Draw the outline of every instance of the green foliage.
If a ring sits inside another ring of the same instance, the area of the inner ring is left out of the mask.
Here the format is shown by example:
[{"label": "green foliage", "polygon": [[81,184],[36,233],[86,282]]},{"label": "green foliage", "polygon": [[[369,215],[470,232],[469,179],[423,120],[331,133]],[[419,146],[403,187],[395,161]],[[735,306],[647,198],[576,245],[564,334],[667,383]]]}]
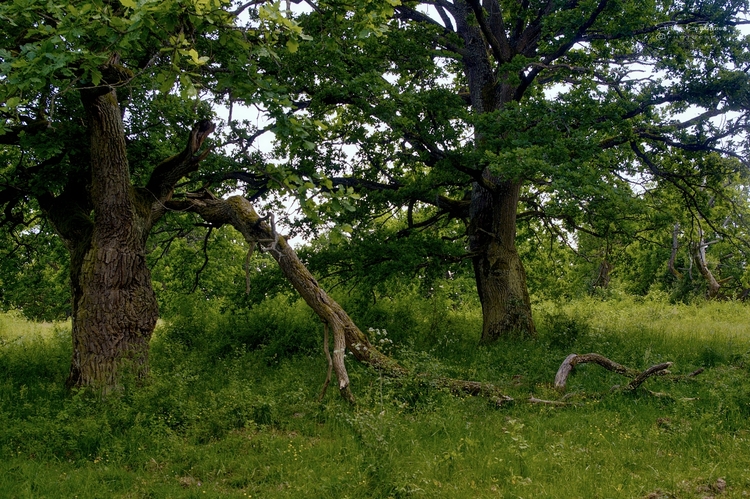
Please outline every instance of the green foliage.
[{"label": "green foliage", "polygon": [[212,357],[223,357],[231,354],[237,349],[261,349],[267,362],[276,363],[283,358],[320,349],[322,335],[322,326],[304,302],[284,294],[279,294],[247,309],[236,308],[224,299],[205,299],[193,296],[182,297],[176,304],[175,314],[161,332],[169,341],[181,345],[189,351]]},{"label": "green foliage", "polygon": [[45,225],[38,225],[17,235],[0,227],[0,238],[3,248],[0,258],[0,308],[5,310],[14,309],[20,311],[29,319],[50,321],[63,319],[71,314],[68,255],[60,240],[55,237]]},{"label": "green foliage", "polygon": [[551,346],[560,349],[571,348],[581,335],[585,335],[588,331],[588,326],[586,322],[582,322],[579,318],[567,316],[564,312],[557,310],[558,311],[549,312],[543,316],[546,332]]},{"label": "green foliage", "polygon": [[[699,226],[707,242],[721,238],[709,263],[727,281],[726,296],[740,296],[748,287],[737,285],[746,257],[745,199],[734,192],[745,189],[744,168],[731,157],[745,157],[742,143],[722,139],[745,127],[741,118],[724,129],[709,117],[733,109],[743,112],[749,79],[736,70],[747,62],[746,42],[730,20],[742,11],[738,3],[720,1],[698,6],[631,2],[587,3],[575,6],[498,3],[485,21],[510,30],[494,47],[468,48],[480,38],[466,26],[481,28],[472,9],[453,8],[453,3],[419,11],[420,2],[399,6],[398,18],[380,38],[361,38],[339,19],[336,9],[319,8],[298,20],[314,40],[282,58],[287,67],[277,75],[304,98],[305,112],[318,127],[318,137],[284,138],[278,146],[298,180],[292,188],[313,231],[332,219],[333,256],[322,268],[346,278],[379,282],[384,259],[403,272],[419,259],[432,266],[431,252],[458,258],[477,229],[477,214],[491,208],[469,208],[474,181],[494,182],[497,197],[504,182],[521,182],[518,237],[533,293],[553,298],[606,292],[611,276],[614,287],[645,295],[651,289],[673,291],[674,300],[690,300],[706,289],[697,273],[677,283],[667,270],[671,228],[678,222],[692,230],[681,235],[680,270],[689,265]],[[353,188],[358,196],[342,202],[333,195]],[[655,69],[653,78],[641,75],[644,65]],[[684,122],[687,109],[702,115]],[[604,262],[612,269],[604,277],[598,272]],[[369,249],[385,241],[381,251]],[[318,254],[310,262],[328,259]]]}]

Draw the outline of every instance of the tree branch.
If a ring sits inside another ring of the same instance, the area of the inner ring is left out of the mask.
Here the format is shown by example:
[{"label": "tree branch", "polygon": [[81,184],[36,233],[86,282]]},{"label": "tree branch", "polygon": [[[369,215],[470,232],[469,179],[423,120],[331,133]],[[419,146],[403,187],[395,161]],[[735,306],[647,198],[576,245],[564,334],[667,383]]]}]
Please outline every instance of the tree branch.
[{"label": "tree branch", "polygon": [[[543,58],[542,65],[536,66],[531,69],[528,74],[522,77],[522,81],[515,93],[516,100],[520,100],[521,97],[537,76],[544,68],[567,53],[574,44],[583,39],[585,33],[595,22],[606,6],[609,0],[599,0],[597,6],[589,16],[578,28],[575,34],[565,41],[554,51]],[[578,1],[573,3],[577,5]]]},{"label": "tree branch", "polygon": [[611,360],[597,353],[590,353],[581,355],[575,354],[570,354],[563,362],[557,372],[554,383],[555,388],[560,391],[564,390],[569,375],[576,365],[586,363],[595,363],[613,372],[633,379],[625,388],[625,390],[635,390],[647,379],[652,376],[663,373],[673,364],[670,362],[662,363],[650,367],[642,372],[626,367]]},{"label": "tree branch", "polygon": [[199,164],[212,150],[207,149],[197,155],[198,151],[206,139],[215,129],[215,124],[208,120],[204,120],[197,123],[190,133],[185,149],[180,153],[165,160],[155,168],[145,188],[152,193],[158,201],[163,202],[169,199],[173,192],[175,184],[184,176],[197,170]]},{"label": "tree branch", "polygon": [[486,41],[489,45],[495,58],[498,63],[503,64],[509,62],[511,58],[511,50],[504,32],[501,40],[499,41],[488,24],[484,14],[484,10],[478,0],[466,0],[472,9],[481,31]]}]

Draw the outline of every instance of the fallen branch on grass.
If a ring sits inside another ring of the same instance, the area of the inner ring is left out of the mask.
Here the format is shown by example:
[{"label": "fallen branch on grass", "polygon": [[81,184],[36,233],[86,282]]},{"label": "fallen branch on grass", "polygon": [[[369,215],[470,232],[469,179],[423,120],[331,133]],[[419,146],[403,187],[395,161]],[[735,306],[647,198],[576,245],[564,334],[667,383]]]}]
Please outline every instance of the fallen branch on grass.
[{"label": "fallen branch on grass", "polygon": [[[640,386],[649,378],[656,375],[663,375],[668,374],[667,370],[672,364],[672,362],[667,362],[654,365],[641,372],[627,367],[617,363],[597,353],[591,353],[582,355],[574,354],[570,354],[563,362],[557,372],[555,378],[554,385],[557,390],[564,391],[568,377],[576,365],[586,363],[594,363],[600,365],[606,369],[633,379],[630,383],[623,388],[623,390],[631,391],[636,389]],[[699,374],[700,370],[687,376],[694,376]]]}]

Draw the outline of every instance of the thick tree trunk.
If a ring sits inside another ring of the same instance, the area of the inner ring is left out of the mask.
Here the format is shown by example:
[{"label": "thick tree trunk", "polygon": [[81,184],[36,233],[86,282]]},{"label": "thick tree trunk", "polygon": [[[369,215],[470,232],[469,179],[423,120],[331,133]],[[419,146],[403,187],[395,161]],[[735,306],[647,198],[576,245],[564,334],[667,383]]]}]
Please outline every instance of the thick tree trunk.
[{"label": "thick tree trunk", "polygon": [[[477,255],[473,260],[477,288],[483,312],[483,327],[481,341],[486,344],[511,335],[532,336],[536,334],[532,318],[524,268],[516,248],[516,218],[522,179],[499,178],[485,171],[481,180],[473,183],[469,225],[469,250]],[[468,83],[472,111],[478,115],[492,113],[521,98],[515,94],[518,88],[513,82],[518,75],[497,73],[489,56],[490,52],[483,29],[503,31],[498,5],[493,2],[478,4],[462,1],[454,4],[458,32],[463,40],[463,64]],[[515,49],[506,43],[501,43],[496,64],[508,63],[513,57]],[[483,27],[476,22],[483,7],[489,12],[489,24]],[[481,149],[486,142],[482,130],[474,130],[476,146]]]},{"label": "thick tree trunk", "polygon": [[[185,175],[196,170],[209,151],[197,154],[204,141],[215,128],[209,120],[197,123],[190,134],[187,145],[181,153],[167,159],[155,168],[146,188],[134,188],[131,182],[121,113],[114,89],[104,84],[98,87],[81,91],[81,99],[87,114],[90,137],[90,178],[72,177],[59,196],[46,192],[38,197],[40,206],[66,245],[71,260],[72,334],[73,352],[70,372],[67,382],[69,387],[92,387],[103,392],[115,389],[126,367],[137,377],[147,374],[149,341],[158,318],[158,308],[146,259],[145,242],[154,223],[166,210],[164,203],[171,197],[175,184]],[[101,68],[106,80],[119,83],[132,77],[127,70],[119,66],[114,56],[110,64]]]},{"label": "thick tree trunk", "polygon": [[158,310],[145,257],[145,242],[150,226],[150,205],[140,202],[130,180],[122,120],[114,89],[105,86],[83,92],[82,99],[88,115],[91,145],[91,200],[94,216],[89,240],[67,242],[72,255],[71,270],[73,305],[72,331],[73,355],[67,385],[78,387],[89,386],[105,392],[114,389],[126,365],[138,377],[147,372],[148,344],[158,316]]},{"label": "thick tree trunk", "polygon": [[592,287],[595,288],[607,289],[609,284],[611,280],[611,274],[613,267],[611,263],[605,258],[601,262],[598,269],[596,278],[593,282]]},{"label": "thick tree trunk", "polygon": [[476,282],[483,313],[482,343],[488,343],[511,335],[532,336],[536,335],[531,313],[530,301],[527,289],[525,271],[515,246],[517,208],[521,184],[514,182],[499,182],[493,193],[475,183],[473,190],[470,217],[469,237],[470,251],[477,254],[473,260]]}]

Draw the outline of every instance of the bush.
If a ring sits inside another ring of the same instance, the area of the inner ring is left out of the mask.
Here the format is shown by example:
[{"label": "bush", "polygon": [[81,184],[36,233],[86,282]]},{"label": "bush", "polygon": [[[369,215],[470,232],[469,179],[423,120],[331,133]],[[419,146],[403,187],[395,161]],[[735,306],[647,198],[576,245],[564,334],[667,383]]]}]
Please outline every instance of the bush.
[{"label": "bush", "polygon": [[558,309],[552,312],[542,313],[542,317],[547,339],[552,347],[560,349],[568,349],[572,347],[578,339],[588,333],[590,328],[585,319],[572,315],[570,315]]},{"label": "bush", "polygon": [[166,340],[182,345],[192,351],[200,351],[213,357],[222,358],[239,349],[262,349],[269,362],[318,349],[321,342],[323,329],[320,321],[301,299],[293,299],[286,295],[279,294],[247,309],[228,308],[222,299],[200,300],[189,296],[184,298],[179,305],[179,314],[165,325],[161,333]]}]

